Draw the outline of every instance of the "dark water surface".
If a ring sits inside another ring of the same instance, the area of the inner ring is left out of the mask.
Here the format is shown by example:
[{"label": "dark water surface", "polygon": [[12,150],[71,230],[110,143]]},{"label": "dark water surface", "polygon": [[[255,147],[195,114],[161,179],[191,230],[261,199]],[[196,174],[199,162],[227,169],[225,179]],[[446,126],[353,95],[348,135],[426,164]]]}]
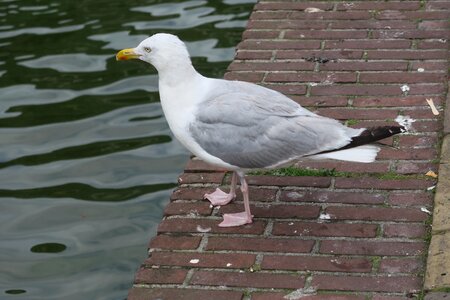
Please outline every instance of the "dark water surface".
[{"label": "dark water surface", "polygon": [[146,244],[155,231],[171,191],[189,155],[173,138],[162,114],[157,91],[157,77],[154,69],[141,62],[115,62],[116,50],[135,46],[143,39],[156,32],[173,32],[187,42],[194,64],[202,74],[220,78],[234,54],[234,47],[239,41],[254,0],[137,1],[73,0],[0,0],[0,299],[124,299],[131,285],[135,271],[146,255]]}]

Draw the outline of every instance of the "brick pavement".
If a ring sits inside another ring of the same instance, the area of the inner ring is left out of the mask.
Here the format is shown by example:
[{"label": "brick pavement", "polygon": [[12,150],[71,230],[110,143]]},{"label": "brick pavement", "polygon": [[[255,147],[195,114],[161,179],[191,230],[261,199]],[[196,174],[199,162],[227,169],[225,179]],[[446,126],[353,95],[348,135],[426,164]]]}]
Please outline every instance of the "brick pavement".
[{"label": "brick pavement", "polygon": [[[429,170],[438,171],[441,132],[443,127],[443,108],[447,91],[447,69],[450,1],[358,1],[352,2],[330,1],[281,1],[275,2],[261,1],[256,5],[237,51],[225,77],[258,83],[283,92],[299,103],[322,115],[338,119],[354,127],[395,124],[394,120],[399,114],[415,119],[413,132],[384,140],[386,146],[380,153],[376,162],[369,164],[325,161],[299,162],[299,168],[335,169],[334,176],[283,177],[268,175],[248,175],[254,224],[236,228],[217,228],[222,213],[235,210],[242,205],[240,195],[235,203],[221,208],[212,208],[202,198],[203,194],[229,182],[229,175],[194,159],[189,161],[158,228],[158,235],[149,243],[150,255],[138,271],[128,299],[242,299],[246,300],[281,299],[397,300],[423,297],[422,287],[430,232],[431,217],[424,209],[432,211],[434,192],[427,190],[437,182],[423,175]],[[432,98],[442,113],[438,116],[432,115],[425,98]],[[311,7],[321,11],[311,13]],[[405,84],[409,91],[401,91]]]}]

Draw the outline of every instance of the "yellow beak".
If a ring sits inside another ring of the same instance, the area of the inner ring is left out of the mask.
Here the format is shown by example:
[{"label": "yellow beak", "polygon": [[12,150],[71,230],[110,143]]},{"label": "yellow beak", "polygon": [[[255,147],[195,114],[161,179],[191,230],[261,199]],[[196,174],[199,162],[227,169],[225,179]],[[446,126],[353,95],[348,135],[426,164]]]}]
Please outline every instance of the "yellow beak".
[{"label": "yellow beak", "polygon": [[129,49],[124,49],[120,51],[116,54],[116,60],[125,60],[136,59],[140,57],[140,55],[136,53],[135,53],[133,48],[127,48]]}]

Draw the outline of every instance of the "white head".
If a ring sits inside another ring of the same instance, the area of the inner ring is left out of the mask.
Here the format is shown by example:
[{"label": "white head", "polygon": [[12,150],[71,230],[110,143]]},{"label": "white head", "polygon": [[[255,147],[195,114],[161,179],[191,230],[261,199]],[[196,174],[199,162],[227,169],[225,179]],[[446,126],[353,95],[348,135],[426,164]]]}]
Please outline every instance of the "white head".
[{"label": "white head", "polygon": [[116,59],[120,60],[139,59],[153,65],[160,73],[167,69],[175,70],[188,67],[188,68],[192,68],[190,57],[185,44],[175,35],[163,33],[157,33],[144,40],[136,47],[122,50],[116,54]]}]

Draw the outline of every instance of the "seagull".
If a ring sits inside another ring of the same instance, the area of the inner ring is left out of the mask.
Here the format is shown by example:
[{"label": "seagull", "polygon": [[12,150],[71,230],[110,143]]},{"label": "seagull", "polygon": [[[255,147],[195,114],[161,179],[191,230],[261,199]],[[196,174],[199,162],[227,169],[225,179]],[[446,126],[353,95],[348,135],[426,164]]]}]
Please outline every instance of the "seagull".
[{"label": "seagull", "polygon": [[356,129],[345,126],[336,120],[315,114],[281,93],[253,83],[204,77],[198,73],[193,66],[186,45],[175,35],[164,33],[157,33],[145,39],[137,47],[120,50],[116,56],[117,60],[137,59],[155,66],[159,76],[159,92],[162,108],[170,128],[176,138],[190,151],[199,158],[210,164],[232,171],[230,191],[226,193],[218,188],[213,192],[203,196],[215,206],[226,205],[235,198],[238,178],[243,197],[245,211],[236,213],[224,214],[220,227],[239,226],[252,223],[252,215],[250,209],[248,187],[245,177],[245,172],[254,169],[276,168],[291,163],[301,158],[320,159],[331,159],[347,161],[369,163],[374,161],[380,148],[369,144],[405,131],[403,126],[387,126]]}]

